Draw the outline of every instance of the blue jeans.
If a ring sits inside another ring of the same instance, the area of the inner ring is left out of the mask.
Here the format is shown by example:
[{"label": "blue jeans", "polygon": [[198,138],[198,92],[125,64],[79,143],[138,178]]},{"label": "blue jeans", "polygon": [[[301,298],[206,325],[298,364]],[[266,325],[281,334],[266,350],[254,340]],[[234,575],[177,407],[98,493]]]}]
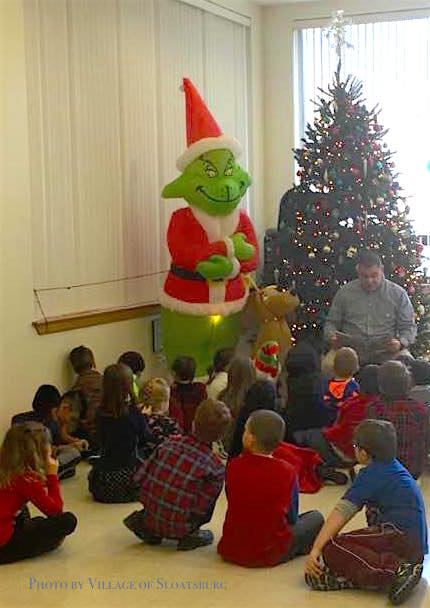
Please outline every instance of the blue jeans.
[{"label": "blue jeans", "polygon": [[293,538],[292,543],[287,553],[281,558],[280,563],[283,563],[300,555],[305,555],[309,553],[313,545],[315,539],[324,523],[324,516],[317,510],[311,511],[299,515],[295,524],[291,526],[291,530]]}]

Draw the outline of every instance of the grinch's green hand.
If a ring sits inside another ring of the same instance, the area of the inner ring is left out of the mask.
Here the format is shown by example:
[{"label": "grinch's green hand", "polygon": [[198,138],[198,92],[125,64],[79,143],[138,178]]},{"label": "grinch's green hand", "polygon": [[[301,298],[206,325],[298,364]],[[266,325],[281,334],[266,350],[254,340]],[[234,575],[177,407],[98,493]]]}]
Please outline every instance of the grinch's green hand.
[{"label": "grinch's green hand", "polygon": [[213,255],[204,262],[200,262],[196,267],[196,271],[202,275],[207,280],[215,280],[224,279],[229,276],[230,276],[233,270],[233,265],[230,259],[221,255]]},{"label": "grinch's green hand", "polygon": [[254,251],[254,246],[246,241],[246,235],[242,233],[236,233],[231,237],[233,242],[234,248],[234,254],[237,259],[241,261],[246,261],[252,258]]}]

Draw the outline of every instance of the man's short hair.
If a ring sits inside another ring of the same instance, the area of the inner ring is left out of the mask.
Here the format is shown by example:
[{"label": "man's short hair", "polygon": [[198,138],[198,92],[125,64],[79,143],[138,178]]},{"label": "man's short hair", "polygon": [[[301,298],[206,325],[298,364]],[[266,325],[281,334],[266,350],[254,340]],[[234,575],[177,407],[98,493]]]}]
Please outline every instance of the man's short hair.
[{"label": "man's short hair", "polygon": [[360,252],[358,258],[358,264],[367,268],[374,266],[382,267],[382,261],[379,255],[372,251],[366,249],[361,251]]},{"label": "man's short hair", "polygon": [[268,410],[259,410],[250,415],[248,422],[248,427],[249,431],[255,438],[258,445],[264,453],[270,454],[284,439],[285,431],[285,423],[281,416],[275,412]]},{"label": "man's short hair", "polygon": [[342,378],[352,377],[359,369],[359,361],[358,356],[355,350],[349,347],[340,347],[336,352],[334,359],[333,367],[336,375]]},{"label": "man's short hair", "polygon": [[378,369],[378,382],[380,393],[388,401],[394,401],[407,398],[411,382],[410,375],[404,364],[399,361],[387,361]]},{"label": "man's short hair", "polygon": [[194,433],[200,441],[210,444],[221,439],[225,434],[231,421],[231,414],[229,409],[225,403],[211,399],[206,399],[197,408],[194,419]]},{"label": "man's short hair", "polygon": [[82,345],[74,348],[70,353],[69,358],[72,365],[73,369],[76,374],[80,374],[83,372],[92,368],[94,364],[94,356],[91,350],[87,347]]},{"label": "man's short hair", "polygon": [[397,441],[396,430],[392,423],[384,420],[377,420],[369,419],[360,423],[356,428],[354,432],[354,441],[356,446],[366,451],[373,460],[383,462],[388,462],[395,458],[397,453]]}]

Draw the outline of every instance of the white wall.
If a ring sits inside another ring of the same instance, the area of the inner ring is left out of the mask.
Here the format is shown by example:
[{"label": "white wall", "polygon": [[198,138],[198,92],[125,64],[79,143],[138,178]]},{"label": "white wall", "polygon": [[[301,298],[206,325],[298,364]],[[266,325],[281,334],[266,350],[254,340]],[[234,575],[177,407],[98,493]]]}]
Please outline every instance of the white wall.
[{"label": "white wall", "polygon": [[292,149],[294,145],[293,81],[293,34],[294,22],[303,19],[314,19],[330,17],[332,12],[342,8],[346,15],[351,14],[382,13],[397,11],[410,11],[414,9],[430,8],[430,2],[417,0],[340,0],[326,0],[317,2],[303,2],[263,8],[263,20],[264,128],[264,164],[265,178],[266,224],[272,226],[276,225],[280,198],[284,192],[292,186],[294,179],[294,161]]},{"label": "white wall", "polygon": [[[54,383],[62,390],[68,387],[71,377],[66,357],[71,348],[82,343],[93,349],[100,369],[117,359],[119,353],[130,349],[142,352],[150,369],[157,369],[157,361],[151,356],[150,325],[149,320],[141,319],[39,337],[31,326],[33,319],[32,268],[29,170],[23,14],[23,0],[1,0],[0,5],[0,101],[1,105],[0,140],[1,144],[0,167],[0,224],[1,236],[0,277],[0,437],[7,427],[12,414],[29,408],[35,390],[40,383]],[[247,2],[223,1],[219,2],[252,17],[252,121],[255,126],[252,134],[255,153],[252,164],[256,202],[258,207],[257,226],[260,233],[264,227],[264,211],[259,202],[263,200],[262,125],[261,25],[260,9]]]}]

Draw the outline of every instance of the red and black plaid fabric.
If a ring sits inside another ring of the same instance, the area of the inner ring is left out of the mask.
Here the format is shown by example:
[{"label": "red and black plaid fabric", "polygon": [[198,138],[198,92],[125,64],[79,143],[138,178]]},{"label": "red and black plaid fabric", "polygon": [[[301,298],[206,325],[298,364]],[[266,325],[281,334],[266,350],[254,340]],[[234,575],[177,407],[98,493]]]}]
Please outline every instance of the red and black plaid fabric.
[{"label": "red and black plaid fabric", "polygon": [[224,481],[225,469],[218,457],[212,453],[210,446],[201,442],[193,435],[175,436],[163,442],[159,447],[141,467],[135,477],[141,484],[141,500],[145,509],[145,526],[156,535],[166,538],[179,539],[185,537],[195,529],[195,522],[198,517],[206,515],[212,508],[221,491]]},{"label": "red and black plaid fabric", "polygon": [[406,400],[400,400],[389,403],[381,401],[370,404],[367,409],[367,418],[387,420],[393,424],[396,430],[397,436],[397,458],[409,471],[413,477],[417,478],[423,473],[425,465],[428,448],[429,428],[429,408],[422,404],[408,399]]}]

